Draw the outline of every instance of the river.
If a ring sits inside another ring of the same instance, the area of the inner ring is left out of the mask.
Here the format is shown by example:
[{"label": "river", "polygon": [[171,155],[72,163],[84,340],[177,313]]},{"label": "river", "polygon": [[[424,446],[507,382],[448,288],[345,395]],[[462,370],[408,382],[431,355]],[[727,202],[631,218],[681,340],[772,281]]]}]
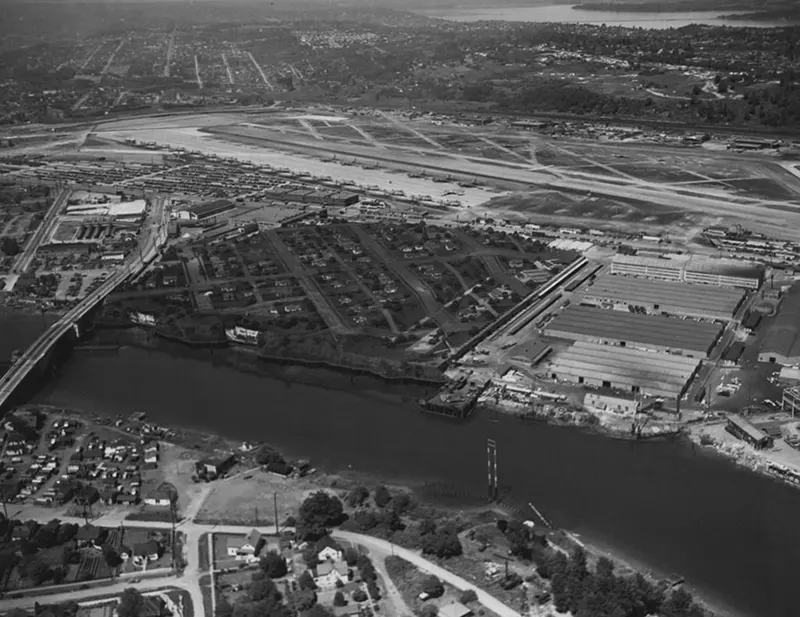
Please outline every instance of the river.
[{"label": "river", "polygon": [[729,614],[759,617],[784,617],[797,614],[794,576],[800,569],[800,491],[742,470],[721,459],[682,442],[642,443],[618,440],[541,424],[525,425],[508,418],[496,422],[480,415],[460,425],[421,414],[414,404],[388,393],[334,391],[241,373],[206,362],[124,347],[117,357],[76,353],[38,397],[41,402],[113,415],[144,411],[154,422],[206,429],[235,439],[268,441],[295,456],[309,456],[317,466],[368,471],[395,481],[445,481],[474,492],[485,491],[485,439],[497,439],[500,483],[511,487],[511,497],[517,504],[531,501],[557,525],[578,532],[590,541],[662,573],[680,573],[715,606],[725,606]]},{"label": "river", "polygon": [[716,11],[668,12],[658,13],[602,11],[574,9],[569,5],[553,5],[551,6],[464,8],[435,9],[415,11],[421,14],[452,21],[467,22],[490,20],[539,23],[552,22],[634,27],[649,29],[659,29],[678,28],[694,24],[718,26],[753,27],[780,27],[790,25],[788,22],[743,20],[723,20],[721,15],[741,13],[734,11],[721,12]]},{"label": "river", "polygon": [[57,317],[51,314],[41,314],[37,312],[3,311],[0,315],[0,364],[9,362],[12,352],[17,349],[23,351],[35,341],[50,325],[56,321]]}]

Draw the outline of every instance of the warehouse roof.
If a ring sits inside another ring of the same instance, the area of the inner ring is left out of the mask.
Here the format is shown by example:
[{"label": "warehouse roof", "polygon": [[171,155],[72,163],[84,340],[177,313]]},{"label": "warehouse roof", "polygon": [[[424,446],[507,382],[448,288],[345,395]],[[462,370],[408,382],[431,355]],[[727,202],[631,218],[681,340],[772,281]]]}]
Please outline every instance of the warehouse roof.
[{"label": "warehouse roof", "polygon": [[689,380],[700,362],[697,358],[645,351],[629,348],[613,347],[597,343],[578,341],[554,360],[550,370],[558,376],[609,381],[614,388],[629,389],[633,386],[638,386],[645,394],[660,395],[673,397],[678,395]]},{"label": "warehouse roof", "polygon": [[571,305],[567,308],[547,326],[547,331],[551,333],[562,332],[618,341],[635,342],[647,345],[706,353],[711,346],[721,330],[721,325],[717,323],[701,322],[655,315],[636,314],[625,311],[608,310],[591,307]]},{"label": "warehouse roof", "polygon": [[638,302],[649,305],[658,305],[662,311],[691,314],[710,314],[732,316],[745,293],[737,289],[696,285],[686,283],[620,276],[607,274],[599,276],[596,280],[585,292],[586,296],[619,301],[634,304]]},{"label": "warehouse roof", "polygon": [[618,264],[626,264],[651,267],[672,268],[679,270],[683,269],[688,259],[685,257],[680,256],[672,258],[665,258],[636,255],[628,255],[618,254],[613,257],[613,263]]},{"label": "warehouse roof", "polygon": [[626,264],[656,268],[668,268],[688,272],[758,279],[763,275],[764,267],[758,263],[726,258],[717,258],[698,255],[671,255],[666,258],[641,256],[637,255],[633,256],[617,254],[613,258],[613,264]]},{"label": "warehouse roof", "polygon": [[788,358],[800,358],[800,283],[795,283],[786,294],[780,306],[778,315],[765,335],[760,348],[761,353],[773,353]]},{"label": "warehouse roof", "polygon": [[205,202],[195,205],[191,208],[191,212],[201,219],[217,215],[232,209],[235,207],[234,203],[229,200],[223,199]]}]

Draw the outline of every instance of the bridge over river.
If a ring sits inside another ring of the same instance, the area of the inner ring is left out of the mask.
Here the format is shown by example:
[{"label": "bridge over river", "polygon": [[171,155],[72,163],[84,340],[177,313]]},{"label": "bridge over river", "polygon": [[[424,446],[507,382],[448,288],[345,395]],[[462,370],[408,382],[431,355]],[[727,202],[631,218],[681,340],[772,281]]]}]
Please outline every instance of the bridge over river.
[{"label": "bridge over river", "polygon": [[160,248],[166,241],[165,199],[161,196],[152,200],[152,207],[142,227],[142,235],[136,250],[120,269],[68,311],[45,332],[26,350],[0,379],[0,409],[2,409],[12,394],[30,372],[47,354],[61,337],[120,284],[130,277],[139,274],[156,256]]}]

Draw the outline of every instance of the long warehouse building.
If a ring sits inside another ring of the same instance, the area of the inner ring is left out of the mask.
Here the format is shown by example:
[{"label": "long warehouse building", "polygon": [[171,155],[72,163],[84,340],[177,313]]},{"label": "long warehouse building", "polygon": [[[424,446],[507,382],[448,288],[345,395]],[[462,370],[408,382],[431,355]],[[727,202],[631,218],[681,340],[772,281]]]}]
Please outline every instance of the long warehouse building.
[{"label": "long warehouse building", "polygon": [[618,254],[613,257],[610,273],[643,277],[660,280],[710,285],[724,287],[740,287],[750,289],[759,289],[764,277],[764,267],[758,263],[721,258],[711,258],[695,255],[675,255],[668,258],[624,255]]},{"label": "long warehouse building", "polygon": [[758,360],[762,362],[776,363],[786,366],[800,364],[800,283],[794,283],[781,302],[777,316],[770,326],[760,346]]},{"label": "long warehouse building", "polygon": [[584,292],[583,301],[603,306],[614,305],[641,307],[652,313],[662,313],[723,320],[731,320],[745,298],[745,292],[738,289],[697,285],[673,281],[665,281],[615,275],[601,275]]},{"label": "long warehouse building", "polygon": [[699,368],[699,359],[683,356],[625,348],[614,347],[598,343],[579,341],[557,356],[548,368],[550,378],[582,385],[608,388],[654,396],[662,396],[670,398],[680,398]]},{"label": "long warehouse building", "polygon": [[608,310],[592,307],[571,305],[562,311],[545,329],[545,333],[549,336],[580,341],[595,342],[622,347],[629,347],[651,351],[657,351],[696,357],[705,357],[716,343],[722,331],[721,324],[622,311]]}]

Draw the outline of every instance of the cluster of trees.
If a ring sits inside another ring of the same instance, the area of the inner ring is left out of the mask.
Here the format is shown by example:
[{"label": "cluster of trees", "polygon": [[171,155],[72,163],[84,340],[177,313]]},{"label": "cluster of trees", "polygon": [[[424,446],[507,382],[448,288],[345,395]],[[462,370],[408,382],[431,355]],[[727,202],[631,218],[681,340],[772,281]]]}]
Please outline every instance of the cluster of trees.
[{"label": "cluster of trees", "polygon": [[574,617],[644,617],[648,615],[659,615],[663,617],[706,617],[706,612],[694,602],[690,594],[681,588],[668,594],[649,582],[640,574],[628,577],[615,575],[612,562],[603,556],[599,559],[593,572],[588,568],[586,554],[578,547],[568,559],[561,551],[548,550],[542,559],[538,561],[537,574],[551,581],[551,593],[556,610],[563,613],[570,611]]},{"label": "cluster of trees", "polygon": [[[284,602],[284,595],[278,589],[274,581],[267,574],[262,567],[253,573],[245,596],[241,597],[233,606],[222,598],[217,604],[217,609],[215,617],[255,617],[293,617],[294,613]],[[327,610],[313,617],[332,617]],[[292,594],[287,590],[287,598],[289,602],[293,600]],[[316,597],[314,593],[313,603],[309,607],[316,606]],[[120,615],[120,617],[136,617],[132,615]]]},{"label": "cluster of trees", "polygon": [[342,502],[338,497],[331,495],[324,491],[317,491],[305,499],[300,507],[296,521],[297,535],[301,540],[314,541],[327,534],[330,528],[342,524],[346,519]]},{"label": "cluster of trees", "polygon": [[378,600],[381,596],[379,588],[377,584],[377,573],[371,561],[368,556],[364,554],[360,554],[357,558],[356,564],[360,577],[365,583],[370,597],[374,600]]},{"label": "cluster of trees", "polygon": [[17,240],[12,237],[5,236],[0,239],[0,253],[2,253],[6,256],[12,256],[16,255],[21,252],[21,248]]},{"label": "cluster of trees", "polygon": [[[0,579],[4,588],[15,567],[20,578],[28,579],[36,586],[48,583],[58,584],[64,580],[68,564],[77,561],[78,555],[74,538],[78,530],[78,525],[67,523],[62,524],[58,519],[54,519],[43,525],[31,520],[24,524],[30,530],[27,538],[12,541],[11,534],[14,527],[20,525],[20,521],[4,519],[0,517]],[[40,551],[60,547],[64,550],[58,551],[50,551],[46,560],[41,557]]]}]

